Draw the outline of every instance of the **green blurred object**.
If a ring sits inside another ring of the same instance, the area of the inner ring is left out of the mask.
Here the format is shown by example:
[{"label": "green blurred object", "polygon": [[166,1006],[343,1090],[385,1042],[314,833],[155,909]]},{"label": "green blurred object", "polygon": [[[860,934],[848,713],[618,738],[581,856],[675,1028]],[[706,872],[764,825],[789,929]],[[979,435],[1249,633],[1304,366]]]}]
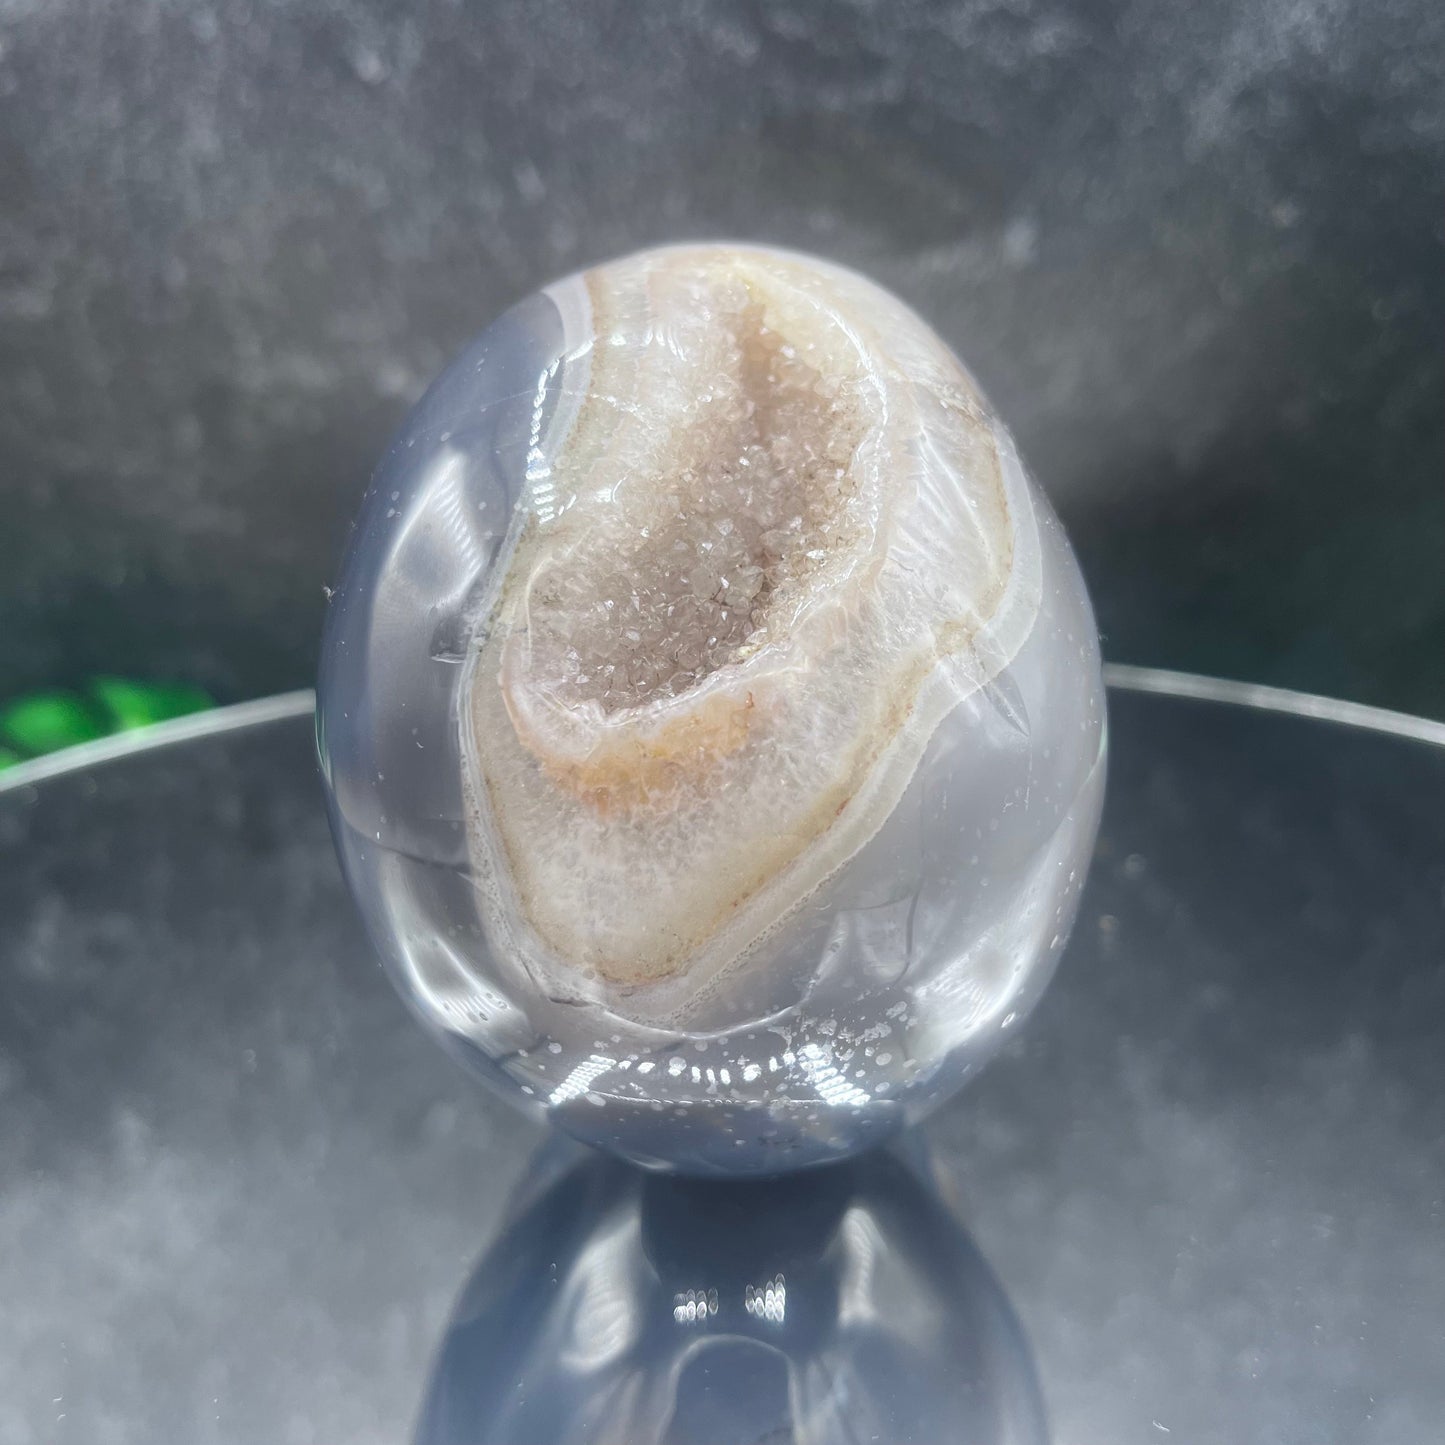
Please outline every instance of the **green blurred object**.
[{"label": "green blurred object", "polygon": [[213,701],[204,690],[189,684],[155,684],[110,677],[98,677],[90,683],[88,691],[108,712],[113,721],[109,731],[123,731],[205,710],[213,706]]},{"label": "green blurred object", "polygon": [[110,729],[93,704],[78,694],[55,690],[30,694],[13,701],[0,710],[0,737],[11,747],[26,755],[36,756],[104,736]]},{"label": "green blurred object", "polygon": [[0,706],[0,769],[80,743],[206,710],[215,704],[201,688],[186,683],[146,683],[114,677],[96,677],[79,690],[52,689],[28,694]]}]

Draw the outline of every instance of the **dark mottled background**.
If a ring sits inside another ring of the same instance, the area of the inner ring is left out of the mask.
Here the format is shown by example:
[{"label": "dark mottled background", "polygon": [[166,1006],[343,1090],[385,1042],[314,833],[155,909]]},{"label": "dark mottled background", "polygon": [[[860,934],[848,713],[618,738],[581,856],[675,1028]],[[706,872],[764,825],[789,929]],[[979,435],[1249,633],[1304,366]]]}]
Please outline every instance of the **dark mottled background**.
[{"label": "dark mottled background", "polygon": [[98,671],[196,679],[227,699],[309,682],[323,594],[369,465],[409,401],[472,331],[538,282],[609,254],[663,239],[727,234],[799,245],[860,266],[904,294],[958,346],[1008,417],[1081,548],[1111,658],[1227,673],[1445,714],[1445,7],[1436,0],[982,0],[857,3],[385,3],[378,1],[3,0],[0,4],[0,694]]}]

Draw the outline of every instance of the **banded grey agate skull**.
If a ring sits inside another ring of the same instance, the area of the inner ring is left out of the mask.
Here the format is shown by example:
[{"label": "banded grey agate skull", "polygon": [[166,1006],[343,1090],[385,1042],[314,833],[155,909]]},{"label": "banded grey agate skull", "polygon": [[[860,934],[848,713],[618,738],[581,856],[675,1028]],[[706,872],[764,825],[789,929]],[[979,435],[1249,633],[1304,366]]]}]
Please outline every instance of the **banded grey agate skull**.
[{"label": "banded grey agate skull", "polygon": [[1104,702],[1093,617],[1067,539],[972,380],[939,338],[898,300],[854,273],[797,254],[732,246],[686,246],[643,253],[549,286],[505,314],[444,372],[408,418],[369,489],[327,621],[317,731],[346,876],[399,989],[424,1022],[488,1081],[577,1136],[650,1165],[717,1173],[774,1172],[852,1153],[946,1099],[998,1047],[1038,998],[1067,936],[1096,828],[1104,773]]}]

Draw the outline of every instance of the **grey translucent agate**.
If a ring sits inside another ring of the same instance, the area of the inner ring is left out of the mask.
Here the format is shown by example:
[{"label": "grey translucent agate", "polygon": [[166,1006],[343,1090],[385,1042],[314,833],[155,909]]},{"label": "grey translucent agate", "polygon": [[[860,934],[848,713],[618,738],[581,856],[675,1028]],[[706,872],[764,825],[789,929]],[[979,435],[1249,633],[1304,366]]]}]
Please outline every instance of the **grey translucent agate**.
[{"label": "grey translucent agate", "polygon": [[467,666],[484,631],[492,572],[558,399],[576,391],[575,338],[551,287],[503,315],[434,383],[386,454],[367,495],[329,613],[319,689],[318,739],[339,851],[352,889],[399,992],[446,1047],[521,1106],[549,1114],[567,1132],[648,1165],[699,1173],[772,1173],[852,1153],[922,1115],[957,1089],[1019,1025],[1049,979],[1071,924],[1097,824],[1104,772],[1103,695],[1092,612],[1068,543],[1042,494],[1030,487],[1040,580],[1037,610],[1016,651],[986,685],[960,696],[929,736],[913,774],[881,827],[755,947],[690,1000],[685,976],[670,981],[666,1011],[649,1002],[648,992],[581,978],[562,988],[502,943],[475,876],[463,740]]}]

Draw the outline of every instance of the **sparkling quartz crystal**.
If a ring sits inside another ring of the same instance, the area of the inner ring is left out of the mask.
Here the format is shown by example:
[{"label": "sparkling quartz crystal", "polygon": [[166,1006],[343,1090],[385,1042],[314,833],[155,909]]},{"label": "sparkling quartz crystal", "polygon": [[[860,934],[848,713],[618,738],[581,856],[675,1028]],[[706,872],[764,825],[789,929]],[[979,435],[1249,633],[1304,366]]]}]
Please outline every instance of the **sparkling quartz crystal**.
[{"label": "sparkling quartz crystal", "polygon": [[378,470],[331,610],[324,653],[319,734],[341,854],[366,918],[403,992],[442,1039],[515,1097],[548,1109],[566,1129],[640,1160],[702,1172],[772,1171],[846,1154],[929,1108],[979,1064],[1038,996],[1067,933],[1097,821],[1105,747],[1102,692],[1092,615],[1066,540],[971,379],[944,344],[899,301],[854,273],[794,254],[726,245],[650,251],[551,286],[504,316],[437,381]]}]

